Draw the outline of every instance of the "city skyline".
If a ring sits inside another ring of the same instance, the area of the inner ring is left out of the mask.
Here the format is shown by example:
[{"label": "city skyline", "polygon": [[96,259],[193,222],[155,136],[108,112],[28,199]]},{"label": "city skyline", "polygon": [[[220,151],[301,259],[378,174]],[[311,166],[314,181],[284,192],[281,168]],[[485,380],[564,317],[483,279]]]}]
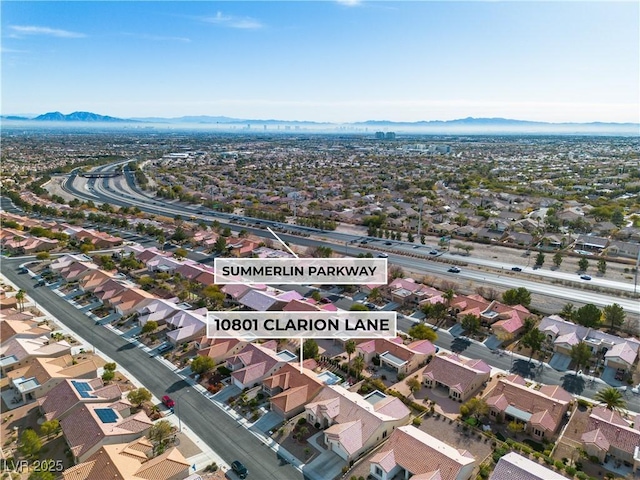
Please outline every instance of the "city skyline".
[{"label": "city skyline", "polygon": [[379,120],[411,122],[476,117],[497,117],[546,122],[639,122],[639,46],[638,4],[601,2],[355,2],[2,2],[2,114],[88,111],[118,117],[205,115],[260,119],[303,120],[340,123]]}]

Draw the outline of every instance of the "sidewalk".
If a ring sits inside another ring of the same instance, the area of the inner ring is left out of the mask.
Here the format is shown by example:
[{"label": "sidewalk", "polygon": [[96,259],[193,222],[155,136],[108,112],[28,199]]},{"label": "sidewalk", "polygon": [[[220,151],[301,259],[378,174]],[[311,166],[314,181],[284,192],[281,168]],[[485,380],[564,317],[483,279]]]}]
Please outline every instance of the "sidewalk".
[{"label": "sidewalk", "polygon": [[[192,472],[201,469],[214,462],[222,469],[226,471],[230,469],[229,465],[199,437],[192,431],[186,423],[180,421],[176,415],[169,415],[162,418],[168,421],[177,427],[182,423],[182,433],[186,435],[202,452],[186,459],[192,466],[195,465],[195,470],[192,467]],[[72,353],[78,353],[82,347],[87,351],[93,351],[98,355],[108,362],[114,362],[111,358],[96,349],[87,341],[58,321],[51,313],[28,297],[29,302],[25,302],[25,306],[32,306],[36,308],[46,317],[55,321],[60,330],[66,334],[74,337],[80,343],[72,349]],[[143,387],[142,383],[119,365],[117,370],[128,379],[137,388]],[[0,278],[7,284],[12,286],[18,291],[18,287],[10,281],[3,275],[0,274]],[[160,404],[161,400],[154,396],[151,401],[155,404]],[[206,391],[203,387],[193,386],[198,390],[204,393]],[[164,359],[160,359],[172,366],[174,371],[178,369]],[[187,381],[192,381],[190,378],[179,375]],[[122,333],[110,326],[113,331],[120,334]]]}]

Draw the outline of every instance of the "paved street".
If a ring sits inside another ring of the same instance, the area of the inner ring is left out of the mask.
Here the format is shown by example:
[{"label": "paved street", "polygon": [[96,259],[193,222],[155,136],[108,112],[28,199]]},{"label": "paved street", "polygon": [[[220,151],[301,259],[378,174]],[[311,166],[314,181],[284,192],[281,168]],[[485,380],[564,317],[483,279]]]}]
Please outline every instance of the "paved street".
[{"label": "paved street", "polygon": [[274,452],[206,398],[191,387],[187,393],[188,384],[173,372],[134,345],[104,328],[95,326],[93,322],[46,287],[33,288],[34,281],[27,275],[19,275],[16,270],[18,264],[25,260],[2,259],[1,271],[11,281],[26,291],[33,300],[42,305],[61,322],[114,360],[138,379],[158,398],[168,393],[177,401],[177,411],[184,423],[228,463],[239,459],[253,472],[261,472],[256,478],[277,480],[302,479],[302,474],[289,465],[282,465]]}]

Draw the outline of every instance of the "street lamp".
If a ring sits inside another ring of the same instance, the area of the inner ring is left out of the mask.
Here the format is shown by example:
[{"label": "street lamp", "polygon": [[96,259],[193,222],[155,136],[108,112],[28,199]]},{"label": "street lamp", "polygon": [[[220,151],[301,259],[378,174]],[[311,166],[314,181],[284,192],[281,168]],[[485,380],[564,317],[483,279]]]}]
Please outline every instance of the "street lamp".
[{"label": "street lamp", "polygon": [[178,408],[180,403],[181,397],[185,394],[190,392],[189,388],[181,393],[176,397],[176,406],[175,404],[176,410],[176,415],[178,416],[179,426],[179,432],[180,434],[182,430],[181,419]]}]

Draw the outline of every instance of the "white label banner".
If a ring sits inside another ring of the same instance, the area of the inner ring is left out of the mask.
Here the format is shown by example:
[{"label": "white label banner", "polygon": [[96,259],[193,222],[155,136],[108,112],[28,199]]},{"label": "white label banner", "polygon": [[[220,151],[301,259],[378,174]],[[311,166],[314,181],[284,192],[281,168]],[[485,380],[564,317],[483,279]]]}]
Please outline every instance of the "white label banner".
[{"label": "white label banner", "polygon": [[346,258],[342,259],[322,258],[302,258],[298,259],[284,258],[264,259],[246,258],[240,259],[216,258],[214,262],[215,276],[214,280],[216,284],[326,284],[335,285],[344,284],[348,285],[361,284],[383,285],[387,283],[387,260],[383,258]]},{"label": "white label banner", "polygon": [[235,311],[223,312],[209,312],[207,326],[207,337],[213,337],[286,338],[395,338],[397,334],[397,313],[392,311],[386,312],[284,312],[280,311],[268,312],[243,312]]}]

